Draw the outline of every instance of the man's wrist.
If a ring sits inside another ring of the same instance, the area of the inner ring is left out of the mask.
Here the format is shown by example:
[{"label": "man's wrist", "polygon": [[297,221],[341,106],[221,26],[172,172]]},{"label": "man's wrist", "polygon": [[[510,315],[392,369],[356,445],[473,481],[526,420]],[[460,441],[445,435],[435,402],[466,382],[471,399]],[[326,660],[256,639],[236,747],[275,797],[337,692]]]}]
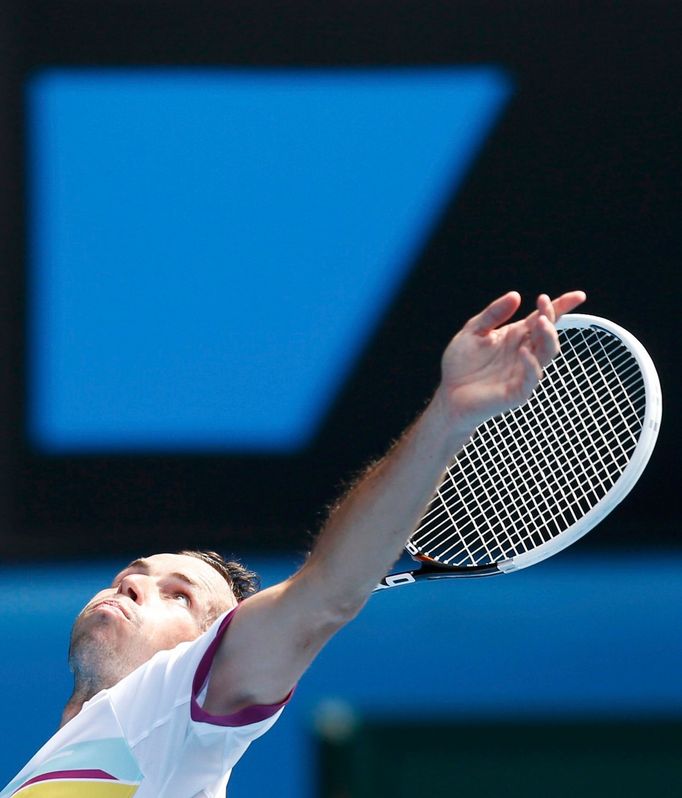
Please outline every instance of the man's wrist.
[{"label": "man's wrist", "polygon": [[445,387],[440,383],[434,394],[429,407],[429,412],[433,414],[434,421],[442,430],[439,436],[453,453],[466,443],[472,436],[477,425],[470,416],[462,414],[452,402]]}]

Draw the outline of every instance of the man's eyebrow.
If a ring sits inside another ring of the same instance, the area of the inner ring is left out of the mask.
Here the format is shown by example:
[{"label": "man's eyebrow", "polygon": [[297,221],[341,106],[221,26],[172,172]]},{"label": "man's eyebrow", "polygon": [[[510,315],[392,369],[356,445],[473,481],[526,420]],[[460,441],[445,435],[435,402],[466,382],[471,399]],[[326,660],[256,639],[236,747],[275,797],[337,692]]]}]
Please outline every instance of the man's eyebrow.
[{"label": "man's eyebrow", "polygon": [[[120,579],[121,575],[130,569],[139,569],[145,572],[150,572],[150,567],[148,561],[143,558],[139,558],[128,564],[114,579],[114,584]],[[185,574],[180,572],[173,572],[168,574],[168,578],[173,578],[186,584],[190,587],[197,589],[201,587],[197,582]]]},{"label": "man's eyebrow", "polygon": [[196,582],[186,575],[180,572],[175,572],[168,574],[169,578],[174,578],[177,580],[181,581],[194,588],[198,588],[200,587],[197,582]]},{"label": "man's eyebrow", "polygon": [[139,558],[129,563],[124,570],[132,568],[140,568],[146,571],[150,570],[148,562],[145,558]]},{"label": "man's eyebrow", "polygon": [[113,585],[120,579],[122,574],[123,574],[130,569],[137,568],[146,572],[150,571],[148,561],[142,557],[131,562],[120,571],[115,577],[112,583]]}]

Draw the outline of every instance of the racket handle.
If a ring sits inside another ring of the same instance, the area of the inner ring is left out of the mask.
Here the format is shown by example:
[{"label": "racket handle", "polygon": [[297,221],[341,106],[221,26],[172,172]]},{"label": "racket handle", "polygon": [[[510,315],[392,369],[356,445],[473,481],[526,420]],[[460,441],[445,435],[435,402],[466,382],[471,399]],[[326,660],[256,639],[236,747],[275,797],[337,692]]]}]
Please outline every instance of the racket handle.
[{"label": "racket handle", "polygon": [[415,583],[424,580],[430,580],[492,576],[505,572],[497,564],[454,568],[435,567],[426,562],[421,568],[416,570],[391,574],[384,577],[372,592],[376,592],[387,589]]}]

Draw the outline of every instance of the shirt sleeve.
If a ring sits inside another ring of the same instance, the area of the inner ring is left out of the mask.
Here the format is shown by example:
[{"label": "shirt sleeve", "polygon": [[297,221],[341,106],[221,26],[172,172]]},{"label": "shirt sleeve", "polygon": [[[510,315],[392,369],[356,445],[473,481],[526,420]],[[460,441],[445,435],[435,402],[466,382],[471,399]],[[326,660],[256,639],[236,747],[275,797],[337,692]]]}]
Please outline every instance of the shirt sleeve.
[{"label": "shirt sleeve", "polygon": [[290,695],[278,704],[247,707],[232,715],[214,716],[203,710],[202,702],[216,651],[238,607],[219,617],[210,629],[194,641],[181,644],[172,650],[159,652],[150,660],[109,690],[112,705],[122,731],[146,779],[155,782],[164,795],[197,795],[209,784],[224,778],[252,741],[269,729],[279,716]]},{"label": "shirt sleeve", "polygon": [[269,705],[254,705],[229,715],[218,716],[212,715],[205,711],[201,705],[214,657],[225,630],[234,616],[234,611],[222,618],[216,635],[206,650],[195,672],[192,686],[191,709],[191,718],[194,723],[233,727],[243,726],[261,722],[270,718],[281,710],[291,698],[292,690],[280,703]]}]

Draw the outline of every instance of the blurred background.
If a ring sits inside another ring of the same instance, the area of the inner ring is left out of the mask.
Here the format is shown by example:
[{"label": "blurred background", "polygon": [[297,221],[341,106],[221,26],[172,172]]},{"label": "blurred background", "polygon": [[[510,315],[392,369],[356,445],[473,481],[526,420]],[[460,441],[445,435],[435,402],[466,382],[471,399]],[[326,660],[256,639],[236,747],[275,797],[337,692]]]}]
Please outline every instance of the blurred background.
[{"label": "blurred background", "polygon": [[548,794],[608,794],[679,794],[682,780],[673,765],[682,739],[678,610],[682,589],[676,456],[681,398],[676,362],[682,170],[682,11],[675,2],[415,2],[385,3],[138,0],[6,0],[0,6],[0,232],[4,253],[0,281],[0,558],[3,731],[0,784],[9,779],[54,729],[70,687],[65,654],[71,619],[90,595],[133,555],[192,546],[237,553],[261,570],[266,584],[285,577],[301,562],[329,506],[367,462],[380,455],[422,407],[436,384],[441,350],[464,321],[492,298],[514,287],[531,303],[538,291],[587,290],[584,312],[609,318],[637,335],[657,363],[665,400],[662,432],[648,469],[631,495],[596,531],[551,562],[507,578],[428,586],[381,595],[321,654],[277,727],[253,747],[232,777],[230,795],[337,796],[440,794]]}]

